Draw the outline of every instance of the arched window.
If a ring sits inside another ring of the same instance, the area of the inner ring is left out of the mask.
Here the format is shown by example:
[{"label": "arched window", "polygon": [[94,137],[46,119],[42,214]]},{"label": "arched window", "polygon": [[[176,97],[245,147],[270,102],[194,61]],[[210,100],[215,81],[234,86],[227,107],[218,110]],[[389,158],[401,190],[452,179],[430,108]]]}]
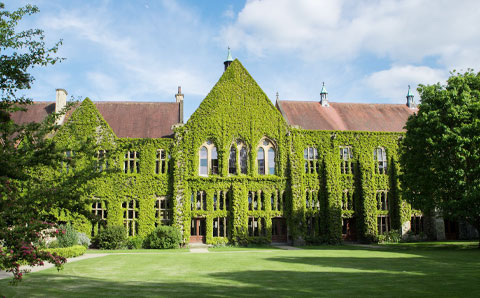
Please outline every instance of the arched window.
[{"label": "arched window", "polygon": [[237,154],[236,148],[233,144],[230,149],[229,160],[229,174],[237,174],[237,163],[236,152]]},{"label": "arched window", "polygon": [[[276,173],[275,166],[276,168],[276,153],[274,143],[264,137],[261,141],[257,151],[257,160],[258,174],[261,175],[269,174],[274,176]],[[265,156],[265,152],[267,152],[267,156]]]},{"label": "arched window", "polygon": [[208,151],[206,147],[202,147],[200,151],[200,175],[208,175]]},{"label": "arched window", "polygon": [[268,153],[268,164],[269,174],[274,175],[275,173],[275,150],[273,148],[269,148]]},{"label": "arched window", "polygon": [[200,149],[199,156],[200,161],[199,168],[199,175],[204,176],[211,174],[218,174],[218,156],[216,146],[210,141],[205,142]]},{"label": "arched window", "polygon": [[241,174],[247,174],[247,167],[248,157],[247,150],[245,146],[242,146],[240,150],[240,164]]},{"label": "arched window", "polygon": [[210,165],[211,170],[211,174],[218,174],[218,159],[217,150],[215,146],[214,145],[211,149],[211,167]]},{"label": "arched window", "polygon": [[261,147],[258,149],[257,156],[258,174],[263,175],[265,175],[265,156],[264,149]]}]

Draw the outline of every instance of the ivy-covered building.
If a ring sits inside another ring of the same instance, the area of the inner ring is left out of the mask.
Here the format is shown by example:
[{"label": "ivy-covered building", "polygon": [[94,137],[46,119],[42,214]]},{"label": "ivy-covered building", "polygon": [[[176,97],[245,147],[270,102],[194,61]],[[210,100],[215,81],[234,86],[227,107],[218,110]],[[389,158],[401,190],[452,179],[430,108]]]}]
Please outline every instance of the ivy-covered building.
[{"label": "ivy-covered building", "polygon": [[[73,175],[80,169],[94,164],[100,174],[88,182],[90,188],[88,198],[94,200],[85,205],[97,216],[94,222],[82,216],[58,211],[58,220],[73,222],[77,229],[93,235],[104,225],[124,225],[129,235],[147,236],[158,225],[175,225],[182,231],[185,242],[227,243],[323,241],[333,243],[346,239],[364,241],[375,241],[379,235],[394,229],[415,234],[422,232],[423,220],[420,212],[413,210],[402,200],[398,179],[399,142],[404,134],[403,127],[409,115],[415,112],[413,97],[409,91],[407,105],[379,104],[358,104],[329,102],[326,88],[322,87],[319,100],[295,101],[277,100],[275,106],[239,61],[225,60],[225,72],[187,122],[183,124],[183,95],[180,88],[172,103],[94,102],[86,98],[62,119],[62,127],[53,137],[68,157],[76,160],[74,168],[67,166],[58,175]],[[26,112],[18,112],[13,118],[18,122],[37,121],[65,105],[66,91],[57,88],[57,101],[53,103],[36,103]],[[87,142],[97,149],[93,157],[76,153]]]}]

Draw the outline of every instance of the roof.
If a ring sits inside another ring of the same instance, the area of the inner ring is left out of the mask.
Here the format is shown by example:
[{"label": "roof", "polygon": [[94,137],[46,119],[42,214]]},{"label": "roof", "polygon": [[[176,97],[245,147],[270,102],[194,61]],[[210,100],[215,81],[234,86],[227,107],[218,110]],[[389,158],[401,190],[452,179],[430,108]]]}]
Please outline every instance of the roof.
[{"label": "roof", "polygon": [[167,102],[93,102],[99,111],[118,137],[125,138],[159,138],[171,136],[173,133],[171,126],[180,122],[180,118],[179,103]]},{"label": "roof", "polygon": [[27,111],[19,111],[12,114],[11,118],[15,123],[20,124],[34,122],[38,123],[45,119],[48,115],[55,111],[55,102],[34,102],[32,105],[26,105]]},{"label": "roof", "polygon": [[[117,137],[126,138],[158,138],[173,136],[172,126],[180,122],[180,110],[179,103],[167,102],[93,102],[100,113],[113,130]],[[55,111],[55,102],[36,102],[29,106],[27,112],[16,112],[12,114],[12,120],[19,124],[30,122],[40,122],[49,114]]]},{"label": "roof", "polygon": [[329,107],[322,106],[320,102],[312,101],[297,101],[277,100],[277,106],[289,125],[296,125],[308,130],[340,130],[363,131],[398,132],[403,132],[408,117],[418,110],[410,109],[406,105],[396,104],[374,104],[329,102]]}]

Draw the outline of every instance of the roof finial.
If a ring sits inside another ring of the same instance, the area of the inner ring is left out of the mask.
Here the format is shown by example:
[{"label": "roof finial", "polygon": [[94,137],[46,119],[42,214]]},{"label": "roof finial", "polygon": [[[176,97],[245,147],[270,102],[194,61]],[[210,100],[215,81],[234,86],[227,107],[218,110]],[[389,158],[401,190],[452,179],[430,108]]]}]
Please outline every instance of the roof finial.
[{"label": "roof finial", "polygon": [[407,100],[407,104],[406,102],[407,107],[411,108],[415,108],[416,107],[414,101],[413,97],[414,97],[413,93],[411,92],[411,88],[409,84],[408,87],[408,91],[406,96]]},{"label": "roof finial", "polygon": [[322,106],[327,107],[329,106],[328,101],[328,93],[325,87],[325,83],[323,81],[322,83],[322,88],[320,94],[320,102]]},{"label": "roof finial", "polygon": [[231,55],[230,48],[228,45],[228,52],[226,61],[224,61],[224,67],[225,65],[224,72],[233,61],[233,59]]}]

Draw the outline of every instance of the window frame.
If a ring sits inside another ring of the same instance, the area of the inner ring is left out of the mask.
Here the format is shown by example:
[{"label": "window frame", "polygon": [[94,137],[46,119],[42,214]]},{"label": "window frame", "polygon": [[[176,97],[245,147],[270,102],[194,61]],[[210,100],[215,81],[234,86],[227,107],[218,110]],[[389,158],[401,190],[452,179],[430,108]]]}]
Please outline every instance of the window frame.
[{"label": "window frame", "polygon": [[[132,150],[128,150],[125,154],[124,156],[124,160],[123,171],[125,174],[131,174],[140,173],[139,160],[140,162],[140,152]],[[132,154],[133,152],[133,156],[132,158]]]},{"label": "window frame", "polygon": [[[140,204],[139,200],[134,199],[130,199],[122,202],[123,220],[124,225],[126,229],[128,237],[129,236],[134,236],[138,234],[138,224],[139,216]],[[132,212],[132,216],[130,216],[130,211]],[[132,208],[130,203],[131,203],[132,203],[133,201]]]},{"label": "window frame", "polygon": [[386,152],[385,148],[381,147],[377,147],[379,148],[375,148],[373,152],[373,156],[375,164],[375,173],[378,174],[384,174],[384,175],[388,174],[388,161]]},{"label": "window frame", "polygon": [[[219,175],[220,169],[220,165],[218,157],[218,150],[213,141],[209,140],[208,140],[200,146],[199,151],[198,149],[199,162],[198,175],[204,177],[206,177],[210,175]],[[205,148],[207,152],[207,174],[202,173],[202,160],[201,151],[204,147]],[[216,159],[212,159],[213,152],[215,152],[217,157]]]},{"label": "window frame", "polygon": [[[257,147],[256,152],[256,157],[257,175],[277,175],[277,156],[278,154],[276,144],[270,139],[264,136],[260,141]],[[259,152],[261,148],[263,151],[263,174],[261,170],[259,163]],[[273,149],[273,167],[271,165],[272,161],[270,159],[270,153]],[[271,171],[273,169],[273,174]]]},{"label": "window frame", "polygon": [[[154,204],[155,216],[155,226],[158,226],[158,224],[164,225],[168,225],[171,223],[172,217],[172,209],[170,205],[170,198],[167,196],[155,196]],[[162,206],[162,201],[164,204],[163,209]]]},{"label": "window frame", "polygon": [[355,170],[354,159],[353,150],[352,146],[341,146],[339,147],[340,153],[340,173],[343,174],[355,174]]},{"label": "window frame", "polygon": [[167,166],[167,153],[165,149],[158,149],[156,150],[155,169],[155,174],[166,174],[168,169]]},{"label": "window frame", "polygon": [[305,164],[304,173],[307,174],[313,174],[315,173],[320,174],[320,171],[318,159],[318,152],[316,148],[311,146],[310,146],[304,149],[304,162],[305,160],[304,166]]}]

